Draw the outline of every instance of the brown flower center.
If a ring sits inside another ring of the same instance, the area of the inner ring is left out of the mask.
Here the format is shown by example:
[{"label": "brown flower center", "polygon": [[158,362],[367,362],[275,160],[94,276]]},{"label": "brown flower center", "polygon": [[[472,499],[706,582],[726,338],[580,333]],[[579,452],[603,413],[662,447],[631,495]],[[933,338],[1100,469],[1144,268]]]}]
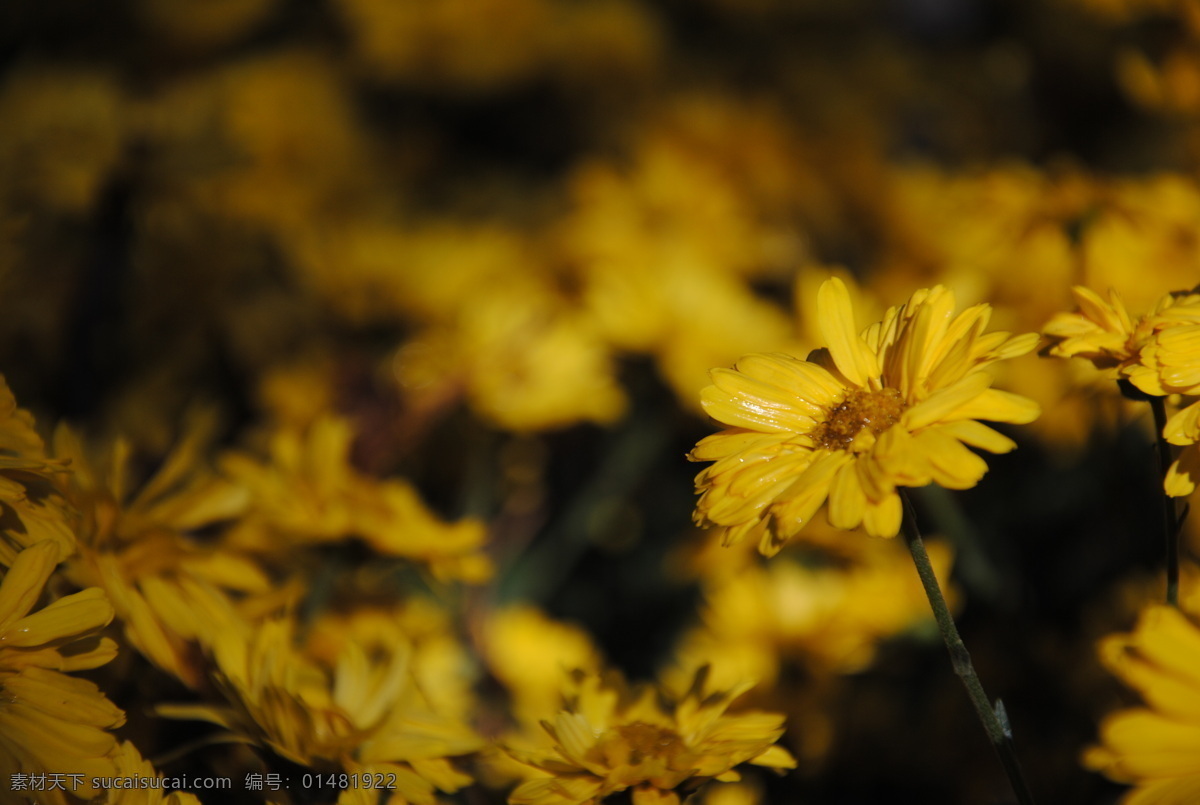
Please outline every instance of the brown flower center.
[{"label": "brown flower center", "polygon": [[886,388],[878,391],[869,391],[861,389],[850,390],[840,404],[830,410],[825,420],[812,431],[811,436],[816,447],[831,450],[850,450],[855,440],[865,428],[877,436],[898,422],[906,406],[900,392],[894,389]]},{"label": "brown flower center", "polygon": [[620,737],[627,743],[630,749],[630,763],[636,765],[648,757],[669,757],[682,749],[682,742],[678,734],[673,730],[639,721],[614,728]]}]

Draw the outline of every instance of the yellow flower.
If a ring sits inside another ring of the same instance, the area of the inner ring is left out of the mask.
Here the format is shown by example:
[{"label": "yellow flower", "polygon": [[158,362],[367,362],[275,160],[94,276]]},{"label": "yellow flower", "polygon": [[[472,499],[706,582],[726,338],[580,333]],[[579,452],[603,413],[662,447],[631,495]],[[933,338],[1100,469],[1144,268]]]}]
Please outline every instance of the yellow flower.
[{"label": "yellow flower", "polygon": [[246,491],[215,475],[201,460],[201,449],[208,440],[210,422],[202,418],[192,422],[185,437],[163,459],[159,469],[144,483],[132,488],[130,447],[119,440],[100,461],[90,456],[77,435],[64,426],[57,429],[54,440],[54,455],[69,462],[60,485],[75,514],[71,522],[78,537],[78,552],[69,561],[64,572],[76,585],[102,587],[116,611],[127,641],[153,663],[193,688],[202,682],[203,668],[195,650],[238,619],[233,602],[223,591],[265,595],[271,584],[263,570],[248,558],[188,536],[195,531],[220,525],[242,513],[247,503]]},{"label": "yellow flower", "polygon": [[230,478],[250,492],[254,505],[229,536],[229,545],[252,552],[259,552],[292,562],[297,546],[334,543],[357,536],[382,555],[408,559],[428,567],[435,577],[478,582],[489,577],[492,566],[482,550],[486,535],[483,525],[473,518],[447,524],[427,509],[416,490],[403,479],[376,480],[361,473],[349,462],[353,432],[347,421],[324,414],[304,432],[281,428],[270,437],[269,458],[264,461],[243,452],[226,454],[223,465]]},{"label": "yellow flower", "polygon": [[[1156,389],[1163,394],[1177,393],[1194,397],[1200,394],[1200,294],[1176,295],[1175,303],[1160,315],[1161,327],[1142,352],[1138,376],[1132,378],[1143,390]],[[1184,448],[1169,468],[1164,479],[1164,488],[1168,495],[1178,497],[1192,494],[1200,477],[1200,400],[1174,413],[1166,423],[1162,435],[1170,443]]]},{"label": "yellow flower", "polygon": [[0,531],[0,565],[10,566],[22,549],[40,542],[53,543],[57,549],[56,559],[60,561],[75,551],[75,536],[69,525],[66,502],[54,487],[55,477],[65,465],[47,458],[43,441],[34,429],[34,419],[28,411],[18,408],[15,398],[4,379],[0,375],[0,511],[7,523]]},{"label": "yellow flower", "polygon": [[1045,327],[1044,334],[1053,342],[1048,354],[1058,357],[1080,357],[1091,361],[1099,369],[1118,369],[1136,359],[1139,349],[1149,334],[1146,330],[1145,320],[1139,320],[1136,327],[1117,291],[1110,288],[1108,303],[1088,288],[1077,286],[1071,289],[1079,308],[1078,312],[1057,314]]},{"label": "yellow flower", "polygon": [[1133,633],[1106,638],[1100,645],[1101,659],[1117,676],[1140,693],[1146,706],[1118,711],[1105,718],[1100,731],[1101,745],[1088,749],[1083,756],[1084,765],[1118,781],[1137,786],[1123,801],[1125,805],[1183,805],[1200,801],[1200,629],[1186,614],[1171,606],[1153,606],[1144,611]]},{"label": "yellow flower", "polygon": [[[1056,340],[1049,353],[1064,357],[1083,357],[1120,378],[1127,380],[1145,394],[1161,397],[1177,394],[1192,396],[1200,395],[1200,293],[1169,293],[1161,297],[1151,312],[1135,321],[1130,317],[1116,292],[1110,290],[1110,302],[1105,303],[1089,289],[1076,287],[1074,291],[1080,306],[1080,312],[1058,315],[1047,325],[1046,335]],[[1194,403],[1170,416],[1162,435],[1168,442],[1185,448],[1169,468],[1164,480],[1165,491],[1172,497],[1186,496],[1194,492],[1200,468],[1200,403]]]},{"label": "yellow flower", "polygon": [[491,673],[505,688],[510,700],[508,708],[515,725],[501,736],[500,744],[481,758],[480,778],[490,787],[501,788],[529,777],[530,768],[514,758],[524,751],[535,751],[545,744],[547,736],[540,724],[555,717],[562,706],[561,682],[567,672],[599,673],[603,663],[601,654],[588,633],[580,627],[551,619],[533,606],[515,605],[491,613],[483,625],[481,648]]},{"label": "yellow flower", "polygon": [[512,792],[508,801],[514,805],[579,805],[599,802],[610,794],[631,789],[635,805],[677,805],[686,794],[709,780],[736,781],[741,777],[733,768],[745,762],[776,769],[795,768],[795,761],[785,749],[774,744],[783,733],[783,715],[754,712],[726,715],[726,707],[750,686],[745,684],[729,691],[709,691],[703,669],[684,698],[665,704],[662,692],[649,688],[630,692],[618,678],[578,673],[570,677],[566,708],[542,726],[552,741],[551,746],[528,752],[511,751],[517,759],[550,775],[527,780]]},{"label": "yellow flower", "polygon": [[315,661],[294,645],[295,623],[289,619],[273,619],[249,629],[232,630],[213,645],[213,681],[226,703],[157,707],[159,714],[167,717],[202,719],[221,726],[240,738],[298,764],[312,766],[335,763],[347,773],[357,771],[395,775],[398,801],[434,805],[434,788],[449,792],[470,784],[471,778],[454,768],[449,758],[477,751],[482,743],[472,730],[457,719],[438,711],[415,683],[411,667],[412,651],[406,643],[373,646],[348,640],[331,664]]},{"label": "yellow flower", "polygon": [[519,721],[537,724],[539,719],[552,716],[560,703],[558,684],[564,672],[577,669],[593,673],[601,668],[601,655],[587,632],[576,626],[552,620],[533,607],[521,604],[497,611],[486,622],[484,636],[484,650],[491,673],[506,686],[513,700],[512,710]]},{"label": "yellow flower", "polygon": [[[914,576],[906,548],[893,541],[860,541],[870,548],[846,566],[809,567],[785,554],[766,566],[748,566],[733,574],[705,578],[703,585],[704,602],[699,612],[702,625],[687,631],[677,652],[679,669],[671,671],[668,678],[678,682],[680,671],[686,673],[705,665],[710,666],[710,678],[717,686],[751,678],[768,689],[777,683],[783,663],[801,661],[807,675],[862,671],[874,659],[876,644],[930,618],[927,600],[919,582]],[[944,543],[930,541],[927,546],[938,577],[945,584],[953,555]]]},{"label": "yellow flower", "polygon": [[1171,328],[1200,312],[1200,294],[1166,294],[1159,299],[1151,312],[1137,319],[1131,318],[1115,288],[1109,290],[1109,301],[1105,302],[1094,290],[1077,286],[1071,289],[1080,310],[1073,313],[1058,313],[1045,327],[1044,334],[1051,342],[1049,353],[1057,358],[1083,358],[1113,377],[1127,379],[1147,394],[1161,396],[1181,390],[1169,371],[1158,372],[1153,356],[1155,350],[1152,345],[1159,331]]},{"label": "yellow flower", "polygon": [[[93,669],[106,663],[117,654],[114,642],[97,634],[112,620],[114,612],[101,590],[92,588],[58,599],[36,612],[31,611],[57,563],[57,547],[45,541],[21,551],[0,583],[0,775],[8,785],[16,774],[37,773],[75,775],[66,786],[74,796],[86,799],[101,793],[92,786],[93,777],[114,775],[117,741],[109,731],[125,723],[124,713],[110,702],[93,682],[69,677],[68,672]],[[34,801],[48,805],[68,802],[62,789],[29,791]]]},{"label": "yellow flower", "polygon": [[904,306],[889,309],[883,320],[858,334],[846,285],[834,277],[819,290],[820,329],[830,348],[814,352],[806,362],[781,354],[755,354],[739,360],[734,369],[713,369],[713,384],[702,391],[702,404],[710,416],[729,427],[702,440],[688,457],[695,461],[715,461],[695,478],[700,497],[694,517],[699,524],[725,527],[727,544],[754,535],[763,554],[772,555],[805,526],[828,499],[829,523],[841,529],[863,528],[873,536],[893,537],[900,530],[901,502],[896,489],[935,483],[954,490],[974,487],[988,467],[967,445],[1002,454],[1016,447],[1015,442],[975,420],[1025,424],[1038,416],[1038,406],[1028,399],[990,388],[992,377],[981,369],[994,362],[1028,353],[1037,342],[1036,333],[1012,337],[1002,332],[984,334],[991,308],[978,304],[954,316],[954,294],[941,286],[915,292]]},{"label": "yellow flower", "polygon": [[1200,387],[1200,364],[1195,347],[1200,334],[1200,293],[1169,293],[1161,297],[1149,313],[1135,320],[1131,317],[1117,292],[1111,289],[1107,303],[1091,290],[1076,286],[1073,291],[1079,306],[1079,312],[1058,314],[1046,325],[1044,333],[1051,341],[1049,354],[1059,357],[1082,357],[1114,377],[1126,379],[1144,393],[1155,396],[1192,392]]}]

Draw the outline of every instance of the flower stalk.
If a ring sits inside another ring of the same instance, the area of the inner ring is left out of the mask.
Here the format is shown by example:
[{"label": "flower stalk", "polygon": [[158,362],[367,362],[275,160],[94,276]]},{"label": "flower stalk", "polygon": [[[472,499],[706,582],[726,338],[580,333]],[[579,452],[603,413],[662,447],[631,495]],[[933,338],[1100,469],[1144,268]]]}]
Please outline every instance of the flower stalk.
[{"label": "flower stalk", "polygon": [[[1164,543],[1166,558],[1166,604],[1178,607],[1179,568],[1179,536],[1181,525],[1175,500],[1161,489],[1163,504]],[[1165,479],[1173,460],[1171,448],[1164,435],[1167,419],[1165,407],[1165,398],[1161,396],[1149,396],[1149,402],[1153,413],[1160,479]]]},{"label": "flower stalk", "polygon": [[1034,805],[1034,800],[1013,747],[1010,729],[997,713],[1003,713],[1003,705],[998,701],[994,709],[973,666],[969,652],[961,638],[937,579],[919,531],[912,505],[907,496],[901,492],[904,505],[902,531],[950,657],[955,672],[962,682],[987,735],[997,753],[1020,805]]}]

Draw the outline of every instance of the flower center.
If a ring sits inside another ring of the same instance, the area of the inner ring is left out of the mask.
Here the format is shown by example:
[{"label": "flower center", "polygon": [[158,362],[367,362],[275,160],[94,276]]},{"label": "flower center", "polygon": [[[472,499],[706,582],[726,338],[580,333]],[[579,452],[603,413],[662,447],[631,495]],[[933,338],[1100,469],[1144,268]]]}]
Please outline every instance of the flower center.
[{"label": "flower center", "polygon": [[863,430],[869,430],[873,436],[877,436],[898,422],[906,406],[900,392],[894,389],[886,388],[874,392],[861,389],[850,390],[841,402],[830,410],[825,420],[812,431],[811,436],[816,447],[831,450],[851,450],[853,444]]},{"label": "flower center", "polygon": [[648,757],[669,757],[677,752],[682,746],[681,740],[677,733],[669,729],[639,721],[614,728],[630,749],[630,763],[635,766]]}]

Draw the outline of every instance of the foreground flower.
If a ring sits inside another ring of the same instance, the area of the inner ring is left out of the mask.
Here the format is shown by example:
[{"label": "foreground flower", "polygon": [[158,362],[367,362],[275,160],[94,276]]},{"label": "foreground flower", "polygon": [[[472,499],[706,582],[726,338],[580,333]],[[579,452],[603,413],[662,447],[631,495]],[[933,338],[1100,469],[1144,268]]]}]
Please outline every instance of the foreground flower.
[{"label": "foreground flower", "polygon": [[202,460],[211,432],[211,422],[200,416],[189,423],[180,442],[163,457],[159,469],[143,482],[135,484],[137,463],[123,439],[102,451],[88,450],[80,436],[64,425],[55,429],[53,454],[71,469],[61,477],[60,487],[73,512],[71,523],[79,548],[64,567],[64,575],[79,587],[98,586],[107,594],[128,643],[158,667],[194,689],[203,685],[205,669],[196,647],[205,646],[236,623],[235,596],[265,596],[271,582],[253,560],[194,537],[195,532],[217,530],[243,513],[249,500],[246,491],[216,475]]},{"label": "foreground flower", "polygon": [[987,464],[966,445],[1001,454],[1016,447],[1012,440],[975,420],[1025,424],[1038,417],[1038,405],[1025,398],[991,388],[992,376],[980,370],[994,362],[1028,353],[1037,343],[1037,334],[983,333],[991,313],[988,305],[976,305],[954,316],[954,293],[940,286],[915,292],[905,305],[888,309],[883,320],[859,333],[855,326],[850,296],[843,282],[833,277],[819,289],[820,329],[830,348],[814,352],[806,362],[781,354],[747,356],[732,369],[714,369],[713,384],[702,392],[702,403],[708,414],[728,428],[701,441],[688,457],[693,461],[715,461],[696,477],[699,498],[695,518],[700,525],[724,526],[727,544],[750,535],[759,540],[760,551],[771,556],[808,523],[827,500],[830,524],[849,531],[861,525],[873,536],[895,537],[901,523],[901,501],[896,488],[938,484],[955,490],[973,487],[987,470]]},{"label": "foreground flower", "polygon": [[1136,785],[1123,801],[1124,805],[1183,805],[1200,801],[1200,629],[1187,615],[1172,606],[1154,606],[1144,611],[1133,633],[1107,638],[1100,646],[1101,657],[1110,670],[1141,694],[1146,706],[1119,711],[1108,716],[1100,727],[1102,745],[1089,749],[1083,756],[1083,764],[1117,781]]},{"label": "foreground flower", "polygon": [[384,774],[395,783],[399,798],[390,801],[434,805],[435,789],[450,793],[471,783],[472,779],[452,766],[451,758],[477,751],[483,744],[476,734],[456,718],[441,713],[422,692],[412,674],[412,650],[405,644],[367,646],[358,641],[347,641],[330,664],[316,661],[295,645],[296,622],[289,619],[273,619],[226,634],[213,646],[213,681],[225,704],[163,705],[156,709],[165,717],[198,719],[217,724],[247,743],[272,750],[277,756],[304,766],[321,769],[332,763],[346,773]]},{"label": "foreground flower", "polygon": [[795,761],[786,750],[774,744],[783,733],[783,715],[755,712],[727,715],[725,710],[749,685],[726,691],[708,691],[703,669],[686,695],[672,706],[664,704],[655,690],[628,691],[619,680],[578,673],[571,677],[566,709],[542,725],[553,742],[551,747],[530,751],[510,750],[515,758],[550,775],[529,780],[516,788],[508,799],[514,805],[578,805],[601,802],[607,795],[631,789],[634,805],[678,805],[686,794],[712,779],[728,782],[741,779],[734,767],[746,763],[777,769],[795,768]]},{"label": "foreground flower", "polygon": [[[93,778],[114,776],[119,745],[110,730],[125,723],[124,713],[109,701],[94,683],[69,676],[68,672],[93,669],[106,663],[117,654],[114,642],[97,634],[113,619],[114,611],[101,590],[92,588],[59,599],[35,612],[31,611],[57,563],[58,546],[47,540],[25,549],[16,558],[0,583],[0,779],[13,786],[16,774],[71,774],[78,783],[69,793],[84,800],[102,793],[93,787]],[[27,790],[34,802],[57,805],[68,801],[64,790]]]}]

